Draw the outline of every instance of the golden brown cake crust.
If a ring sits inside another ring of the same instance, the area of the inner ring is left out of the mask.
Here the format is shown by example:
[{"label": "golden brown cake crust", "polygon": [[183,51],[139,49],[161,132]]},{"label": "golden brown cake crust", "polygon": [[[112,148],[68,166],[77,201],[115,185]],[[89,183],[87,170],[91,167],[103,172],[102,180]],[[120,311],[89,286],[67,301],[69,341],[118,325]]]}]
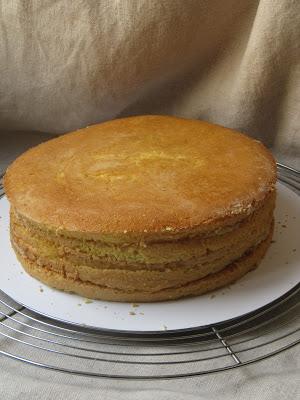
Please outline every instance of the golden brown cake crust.
[{"label": "golden brown cake crust", "polygon": [[49,141],[31,149],[18,158],[9,168],[4,178],[5,190],[10,202],[16,211],[33,222],[51,230],[59,230],[75,234],[116,235],[123,241],[135,235],[144,238],[152,235],[170,237],[191,232],[200,232],[233,223],[247,216],[262,203],[269,192],[273,190],[276,179],[276,165],[270,153],[261,143],[235,131],[205,122],[164,116],[142,116],[116,120],[82,129]]}]

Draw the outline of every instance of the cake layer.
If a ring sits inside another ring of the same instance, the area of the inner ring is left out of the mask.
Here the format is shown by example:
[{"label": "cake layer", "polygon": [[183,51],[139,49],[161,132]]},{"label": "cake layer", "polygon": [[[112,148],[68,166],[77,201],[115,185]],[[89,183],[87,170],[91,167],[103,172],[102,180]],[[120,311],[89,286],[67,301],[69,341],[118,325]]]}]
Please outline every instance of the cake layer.
[{"label": "cake layer", "polygon": [[249,216],[242,222],[231,227],[226,233],[222,232],[208,237],[188,237],[171,241],[141,243],[126,245],[109,245],[100,241],[83,240],[68,237],[59,232],[55,233],[43,230],[29,223],[12,209],[11,214],[11,239],[14,246],[22,256],[30,260],[37,265],[51,271],[61,274],[67,279],[73,279],[88,282],[118,290],[134,291],[142,287],[144,292],[152,293],[174,287],[185,285],[191,282],[201,279],[210,274],[218,272],[256,246],[268,236],[272,222],[275,193],[271,193],[266,199],[263,205]]},{"label": "cake layer", "polygon": [[148,302],[168,300],[173,300],[182,297],[198,295],[203,294],[218,288],[231,284],[251,270],[254,269],[263,257],[270,244],[272,236],[272,228],[267,238],[257,246],[250,250],[239,259],[229,265],[217,273],[213,273],[201,279],[190,282],[186,284],[149,293],[140,288],[136,291],[120,290],[98,285],[92,282],[84,282],[77,278],[76,279],[67,277],[63,274],[39,265],[22,254],[21,255],[16,247],[15,249],[18,258],[28,273],[46,284],[55,288],[70,292],[73,292],[85,297],[113,301],[144,302]]},{"label": "cake layer", "polygon": [[246,252],[261,241],[265,239],[270,229],[270,225],[268,225],[265,234],[257,237],[252,246],[242,246],[229,249],[217,258],[199,261],[193,259],[193,265],[187,262],[174,265],[170,269],[168,266],[152,269],[151,266],[144,265],[137,269],[131,269],[129,264],[126,268],[118,268],[117,264],[111,265],[103,264],[97,267],[91,267],[85,264],[76,264],[66,257],[53,257],[45,256],[45,253],[39,249],[33,248],[20,239],[16,238],[12,233],[12,242],[14,246],[19,252],[39,265],[63,274],[65,276],[84,281],[88,281],[118,289],[123,289],[134,290],[143,286],[143,290],[151,292],[178,285],[187,283],[194,280],[199,279],[209,274],[220,270],[230,263],[239,258]]},{"label": "cake layer", "polygon": [[14,235],[25,242],[27,246],[36,249],[36,253],[45,257],[58,258],[63,257],[72,263],[96,267],[123,268],[136,269],[143,268],[147,263],[147,268],[159,269],[167,267],[172,268],[178,264],[191,266],[203,262],[209,262],[228,254],[235,249],[241,250],[241,254],[249,248],[256,244],[266,233],[272,218],[275,200],[275,192],[267,197],[262,206],[240,223],[230,227],[229,232],[217,232],[214,236],[204,237],[188,237],[180,239],[160,242],[139,242],[135,244],[109,244],[98,241],[71,238],[58,232],[56,233],[43,230],[34,226],[21,217],[12,210],[11,215],[11,224]]},{"label": "cake layer", "polygon": [[111,121],[76,131],[39,145],[21,155],[8,169],[4,178],[5,191],[13,207],[22,215],[45,230],[58,231],[81,238],[91,238],[108,242],[131,243],[153,239],[181,238],[190,234],[206,233],[232,225],[244,219],[262,204],[267,195],[273,190],[276,180],[276,166],[271,154],[261,143],[233,130],[202,121],[163,116],[140,116]]},{"label": "cake layer", "polygon": [[[62,274],[67,278],[76,279],[120,290],[136,290],[141,287],[144,291],[149,293],[188,283],[202,278],[209,274],[218,272],[264,240],[269,233],[272,222],[274,203],[274,195],[267,197],[265,204],[246,219],[243,223],[237,224],[228,232],[200,239],[195,237],[169,242],[155,243],[151,242],[145,247],[145,243],[139,243],[135,246],[109,246],[98,241],[84,241],[67,237],[59,233],[51,235],[48,231],[44,237],[41,229],[36,229],[23,218],[19,218],[12,209],[11,218],[11,239],[18,252],[38,265]],[[145,254],[146,249],[148,257],[141,258],[141,254]],[[168,252],[173,252],[173,256],[165,257]],[[114,251],[119,257],[112,257]],[[119,254],[126,254],[122,259]],[[161,253],[163,257],[155,258]],[[153,259],[160,263],[154,264]],[[109,258],[108,251],[112,252]],[[180,257],[175,259],[174,254]]]}]

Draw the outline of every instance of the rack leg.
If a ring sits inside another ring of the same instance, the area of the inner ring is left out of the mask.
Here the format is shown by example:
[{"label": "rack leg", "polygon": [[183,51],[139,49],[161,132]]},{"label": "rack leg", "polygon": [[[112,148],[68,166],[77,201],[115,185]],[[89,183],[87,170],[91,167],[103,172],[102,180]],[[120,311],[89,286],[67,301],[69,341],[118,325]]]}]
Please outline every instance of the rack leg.
[{"label": "rack leg", "polygon": [[217,337],[218,339],[221,343],[226,349],[227,351],[233,359],[234,360],[236,364],[241,364],[241,362],[237,355],[234,352],[228,344],[225,339],[223,339],[219,332],[218,332],[216,328],[213,327],[212,329],[214,333]]},{"label": "rack leg", "polygon": [[7,314],[2,316],[1,318],[0,316],[0,322],[2,322],[6,320],[8,318],[13,316],[24,309],[26,308],[24,307],[20,307],[19,309],[11,311],[11,312]]}]

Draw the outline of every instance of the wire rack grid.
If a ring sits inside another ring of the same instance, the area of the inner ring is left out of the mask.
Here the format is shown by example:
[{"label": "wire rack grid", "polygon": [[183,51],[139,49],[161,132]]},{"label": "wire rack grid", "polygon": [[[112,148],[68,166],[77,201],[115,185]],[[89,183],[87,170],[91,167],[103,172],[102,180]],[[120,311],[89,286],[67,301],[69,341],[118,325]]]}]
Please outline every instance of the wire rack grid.
[{"label": "wire rack grid", "polygon": [[[63,323],[42,316],[15,302],[0,291],[0,355],[45,369],[86,376],[116,379],[148,380],[190,377],[224,371],[258,362],[273,356],[300,343],[300,283],[289,292],[271,304],[243,317],[205,328],[159,334],[128,334],[115,332],[94,330]],[[300,195],[300,172],[282,164],[277,164],[280,180]],[[0,182],[0,197],[5,193]]]}]

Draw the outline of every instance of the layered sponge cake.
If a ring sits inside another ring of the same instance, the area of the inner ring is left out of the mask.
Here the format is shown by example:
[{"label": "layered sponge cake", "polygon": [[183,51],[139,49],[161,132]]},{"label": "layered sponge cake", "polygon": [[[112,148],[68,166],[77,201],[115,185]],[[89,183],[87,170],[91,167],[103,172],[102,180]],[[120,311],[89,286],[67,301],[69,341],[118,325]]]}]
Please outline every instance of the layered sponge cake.
[{"label": "layered sponge cake", "polygon": [[29,274],[50,286],[91,298],[116,301],[144,302],[168,300],[186,296],[199,295],[234,282],[256,266],[265,254],[272,237],[275,199],[276,165],[270,152],[259,142],[233,130],[205,122],[165,116],[141,116],[116,120],[88,127],[56,138],[31,149],[19,157],[8,169],[4,180],[5,190],[11,205],[11,242],[19,260]]}]

